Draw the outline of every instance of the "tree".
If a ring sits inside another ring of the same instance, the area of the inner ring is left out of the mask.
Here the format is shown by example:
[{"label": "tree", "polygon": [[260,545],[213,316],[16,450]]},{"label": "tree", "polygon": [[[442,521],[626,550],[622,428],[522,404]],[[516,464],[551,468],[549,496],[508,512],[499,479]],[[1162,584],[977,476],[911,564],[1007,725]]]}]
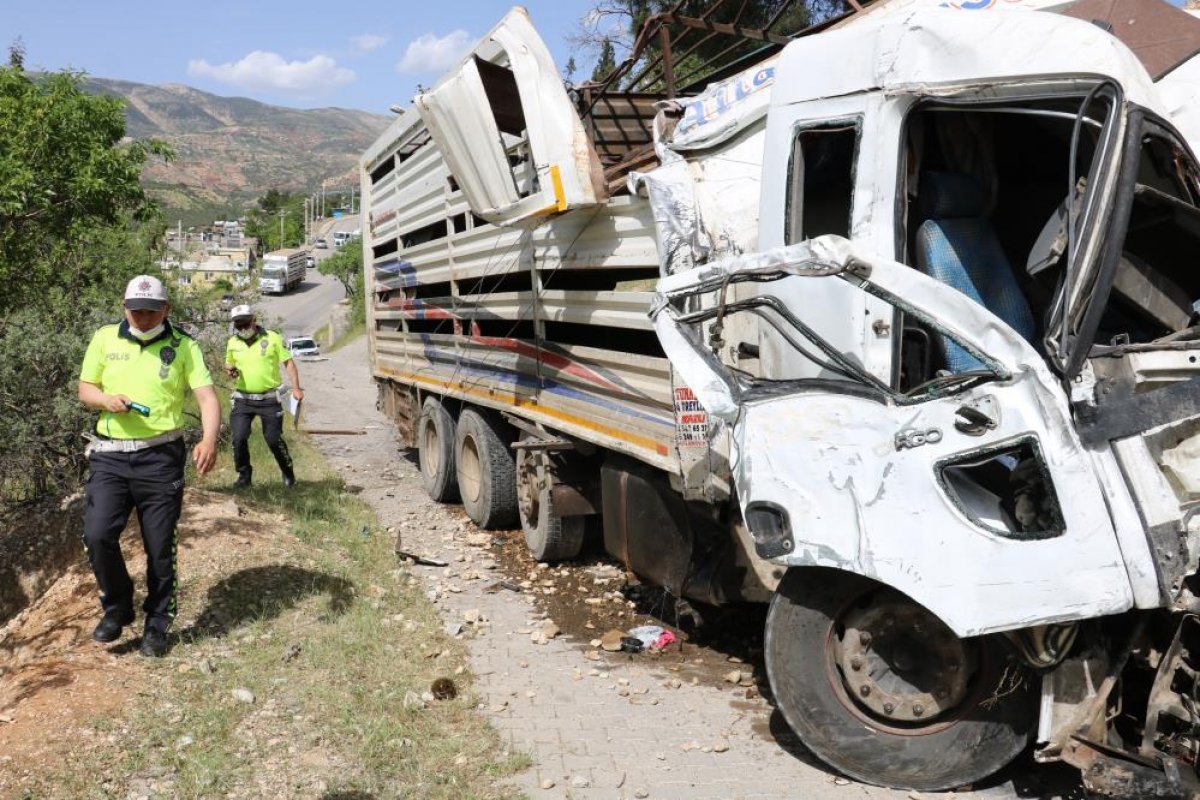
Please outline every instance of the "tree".
[{"label": "tree", "polygon": [[170,156],[170,149],[159,140],[124,141],[124,103],[116,98],[87,95],[80,89],[81,74],[67,72],[55,73],[33,80],[15,65],[0,67],[0,287],[0,316],[8,309],[39,305],[64,294],[77,298],[88,287],[105,284],[109,270],[82,269],[90,259],[78,247],[100,231],[120,229],[155,220],[156,207],[139,184],[141,168],[150,156]]},{"label": "tree", "polygon": [[362,321],[365,315],[365,296],[363,280],[363,256],[361,242],[352,240],[329,257],[317,263],[317,267],[321,274],[335,277],[343,285],[347,297],[351,302],[351,322],[356,323]]},{"label": "tree", "polygon": [[23,40],[19,36],[11,45],[9,51],[9,65],[14,68],[19,70],[23,70],[26,50]]},{"label": "tree", "polygon": [[83,473],[81,433],[93,418],[76,400],[73,388],[87,341],[97,325],[118,319],[124,283],[135,274],[155,271],[152,252],[163,226],[138,180],[147,158],[171,152],[160,141],[125,141],[124,106],[119,99],[86,95],[80,88],[81,74],[64,72],[30,78],[23,72],[24,47],[12,47],[8,66],[0,67],[0,288],[0,412],[7,423],[0,439],[0,505],[20,500],[34,500],[66,491]]},{"label": "tree", "polygon": [[[256,201],[257,208],[252,209],[247,216],[246,231],[248,236],[256,238],[259,242],[261,252],[268,252],[289,247],[296,247],[304,244],[304,196],[272,188]],[[283,212],[282,237],[280,217]]]},{"label": "tree", "polygon": [[605,39],[602,44],[597,62],[592,74],[592,80],[598,82],[602,81],[615,69],[616,65],[615,49],[611,40]]}]

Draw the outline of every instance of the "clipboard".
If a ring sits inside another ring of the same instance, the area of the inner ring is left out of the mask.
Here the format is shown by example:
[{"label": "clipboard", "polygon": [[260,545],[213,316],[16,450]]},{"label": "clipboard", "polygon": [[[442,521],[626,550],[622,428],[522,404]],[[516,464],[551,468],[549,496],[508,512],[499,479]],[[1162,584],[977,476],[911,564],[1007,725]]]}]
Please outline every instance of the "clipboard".
[{"label": "clipboard", "polygon": [[289,412],[293,418],[293,426],[294,430],[298,430],[299,426],[299,420],[302,404],[302,400],[297,399],[293,394],[289,393],[287,407]]}]

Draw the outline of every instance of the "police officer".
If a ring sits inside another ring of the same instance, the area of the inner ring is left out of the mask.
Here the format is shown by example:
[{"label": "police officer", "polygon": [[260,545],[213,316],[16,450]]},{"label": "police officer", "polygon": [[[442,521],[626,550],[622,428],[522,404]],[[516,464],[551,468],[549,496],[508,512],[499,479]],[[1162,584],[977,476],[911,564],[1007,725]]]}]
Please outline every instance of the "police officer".
[{"label": "police officer", "polygon": [[248,305],[238,305],[231,312],[235,333],[227,342],[225,368],[231,378],[236,378],[236,387],[232,394],[230,421],[235,466],[238,473],[235,487],[248,487],[252,481],[252,469],[248,444],[252,423],[255,417],[261,418],[263,435],[281,471],[283,484],[290,488],[295,482],[292,460],[282,436],[283,410],[279,398],[280,364],[286,368],[291,384],[293,397],[298,401],[304,399],[297,368],[279,333],[267,330],[256,324],[255,316]]},{"label": "police officer", "polygon": [[182,406],[187,389],[193,391],[201,412],[203,435],[192,454],[196,469],[203,475],[214,466],[220,419],[220,405],[198,343],[168,320],[169,305],[163,283],[153,276],[139,275],[128,283],[124,299],[124,322],[100,328],[91,339],[81,369],[77,395],[83,404],[101,412],[88,451],[90,471],[86,489],[84,544],[101,592],[102,618],[92,634],[95,640],[108,643],[119,638],[124,627],[134,621],[133,586],[118,542],[132,509],[137,511],[147,563],[147,594],[143,607],[145,618],[141,654],[160,657],[167,649],[167,632],[176,614],[176,574],[177,522],[181,511],[186,454],[182,426]]}]

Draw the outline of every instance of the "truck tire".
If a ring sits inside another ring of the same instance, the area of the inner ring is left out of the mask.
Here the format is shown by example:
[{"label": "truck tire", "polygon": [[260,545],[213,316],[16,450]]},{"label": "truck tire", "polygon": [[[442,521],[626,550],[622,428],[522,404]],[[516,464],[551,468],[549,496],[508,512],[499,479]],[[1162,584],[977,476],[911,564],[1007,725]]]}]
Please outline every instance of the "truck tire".
[{"label": "truck tire", "polygon": [[429,497],[437,502],[450,503],[459,499],[454,455],[455,449],[455,421],[437,397],[430,396],[425,399],[417,425],[416,438],[422,482]]},{"label": "truck tire", "polygon": [[456,432],[455,461],[459,492],[466,514],[480,527],[487,529],[512,527],[517,521],[517,504],[514,457],[510,445],[514,436],[504,423],[491,414],[469,409],[460,414]]},{"label": "truck tire", "polygon": [[993,636],[961,640],[934,615],[899,592],[856,575],[831,569],[790,569],[780,584],[767,617],[764,654],[771,690],[786,721],[807,748],[825,763],[857,780],[900,789],[938,791],[972,783],[994,774],[1021,753],[1027,744],[1037,715],[1032,681],[1024,667],[1008,658]]},{"label": "truck tire", "polygon": [[552,489],[553,481],[547,454],[543,451],[520,449],[517,455],[517,492],[519,517],[529,551],[537,561],[552,562],[573,559],[582,549],[585,532],[586,516],[560,517],[555,510]]}]

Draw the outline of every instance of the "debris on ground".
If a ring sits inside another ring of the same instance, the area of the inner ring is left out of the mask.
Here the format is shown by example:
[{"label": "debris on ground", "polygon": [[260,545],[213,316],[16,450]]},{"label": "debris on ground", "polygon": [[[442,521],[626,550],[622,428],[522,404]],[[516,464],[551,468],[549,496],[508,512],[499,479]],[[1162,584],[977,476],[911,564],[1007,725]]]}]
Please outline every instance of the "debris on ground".
[{"label": "debris on ground", "polygon": [[430,691],[434,699],[441,700],[454,699],[458,693],[457,687],[453,680],[443,677],[433,681]]}]

